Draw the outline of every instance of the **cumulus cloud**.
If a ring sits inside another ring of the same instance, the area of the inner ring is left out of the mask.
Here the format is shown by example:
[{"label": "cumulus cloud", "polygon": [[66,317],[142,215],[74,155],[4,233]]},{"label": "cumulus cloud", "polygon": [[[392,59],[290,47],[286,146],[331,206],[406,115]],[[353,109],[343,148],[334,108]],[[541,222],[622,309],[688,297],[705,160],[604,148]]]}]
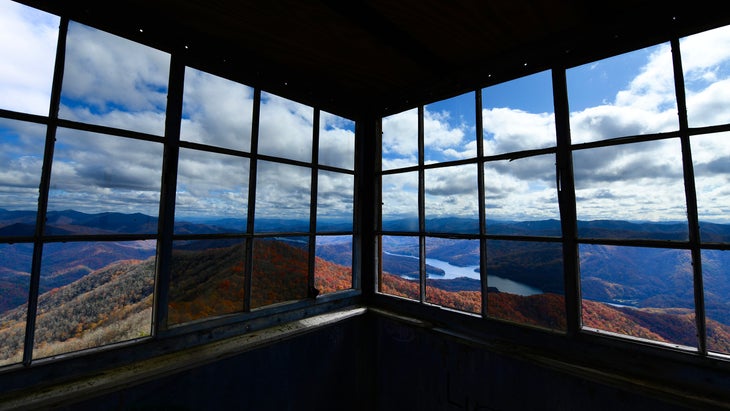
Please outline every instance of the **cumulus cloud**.
[{"label": "cumulus cloud", "polygon": [[317,201],[317,213],[318,219],[339,218],[348,218],[351,220],[353,216],[354,186],[354,176],[345,174],[323,171],[319,171],[318,178]]},{"label": "cumulus cloud", "polygon": [[58,35],[59,18],[12,1],[2,0],[0,4],[0,91],[0,108],[40,115],[47,115],[49,111],[50,98]]},{"label": "cumulus cloud", "polygon": [[176,215],[178,219],[193,216],[208,216],[246,218],[248,203],[249,170],[250,164],[249,159],[229,155],[186,149],[181,149],[179,158],[176,203]]},{"label": "cumulus cloud", "polygon": [[49,194],[49,209],[54,210],[72,209],[89,212],[117,211],[124,212],[139,212],[154,215],[158,213],[161,178],[162,154],[162,143],[146,142],[65,129],[58,129],[51,176],[51,190]]},{"label": "cumulus cloud", "polygon": [[320,112],[319,149],[319,163],[322,164],[352,170],[354,169],[355,147],[355,122],[326,112]]},{"label": "cumulus cloud", "polygon": [[311,168],[264,161],[259,161],[257,172],[256,201],[256,217],[265,217],[287,218],[301,220],[307,220],[309,216],[311,197]]},{"label": "cumulus cloud", "polygon": [[183,120],[181,126],[181,140],[190,141],[221,147],[244,151],[250,151],[250,145],[252,129],[253,105],[253,88],[188,67],[185,71],[183,106]]},{"label": "cumulus cloud", "polygon": [[269,93],[262,93],[260,121],[259,142],[258,150],[260,154],[270,155],[308,162],[312,162],[313,112],[313,108],[292,101]]},{"label": "cumulus cloud", "polygon": [[164,125],[170,57],[167,53],[90,28],[77,23],[70,23],[68,32],[66,57],[62,90],[62,105],[59,112],[61,118],[115,127],[161,135],[164,133]]},{"label": "cumulus cloud", "polygon": [[454,216],[474,217],[478,216],[477,166],[473,164],[461,166],[430,169],[425,171],[425,201],[427,217],[447,215]]},{"label": "cumulus cloud", "polygon": [[531,113],[519,109],[507,108],[492,108],[482,110],[485,136],[484,147],[485,156],[516,151],[550,147],[556,145],[554,115],[550,113]]}]

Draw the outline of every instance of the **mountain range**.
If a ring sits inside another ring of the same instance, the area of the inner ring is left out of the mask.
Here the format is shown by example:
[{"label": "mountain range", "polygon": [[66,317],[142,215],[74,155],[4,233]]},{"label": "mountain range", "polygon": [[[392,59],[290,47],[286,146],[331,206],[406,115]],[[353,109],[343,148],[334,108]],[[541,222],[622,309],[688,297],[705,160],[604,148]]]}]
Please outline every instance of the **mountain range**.
[{"label": "mountain range", "polygon": [[[43,251],[37,337],[38,356],[138,337],[149,334],[156,251],[154,240],[47,243]],[[583,322],[585,326],[660,341],[692,345],[694,338],[691,262],[687,252],[665,249],[582,244],[580,261]],[[175,241],[170,296],[170,324],[174,324],[240,311],[243,307],[244,240],[217,240]],[[561,243],[488,240],[488,273],[533,286],[543,293],[525,297],[489,287],[488,311],[492,317],[555,329],[565,329]],[[307,248],[295,243],[274,239],[255,239],[251,295],[253,308],[307,297]],[[7,243],[0,245],[0,361],[17,356],[24,327],[32,243]],[[730,274],[730,257],[719,251],[703,254],[708,338],[711,349],[730,353]],[[156,231],[157,219],[140,214],[105,213],[92,215],[72,211],[49,213],[47,227],[57,233],[128,233],[143,234]],[[390,236],[384,247],[382,293],[418,299],[418,260],[408,256],[418,253],[412,236]],[[322,293],[352,288],[352,236],[330,236],[317,247],[315,286]],[[428,266],[427,302],[469,312],[480,312],[481,287],[477,278],[440,279],[438,269]],[[600,221],[579,224],[587,232],[612,238],[648,238],[679,239],[683,234],[683,225]],[[479,263],[479,242],[428,237],[426,256],[446,261],[455,266],[473,266]],[[546,235],[560,226],[555,220],[537,222],[492,222],[487,225],[501,233]],[[35,213],[0,210],[0,235],[12,239],[14,230],[33,226]],[[230,232],[230,226],[241,227],[241,220],[210,220],[180,223],[186,233]],[[702,225],[715,241],[730,239],[730,227],[718,224]],[[455,224],[461,221],[444,219],[440,224]]]}]

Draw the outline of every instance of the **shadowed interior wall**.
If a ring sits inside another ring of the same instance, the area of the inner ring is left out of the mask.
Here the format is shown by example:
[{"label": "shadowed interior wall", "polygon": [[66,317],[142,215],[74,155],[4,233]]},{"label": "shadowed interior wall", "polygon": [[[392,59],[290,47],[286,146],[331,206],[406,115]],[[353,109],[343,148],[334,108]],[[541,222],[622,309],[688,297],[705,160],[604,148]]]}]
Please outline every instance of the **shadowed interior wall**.
[{"label": "shadowed interior wall", "polygon": [[372,410],[371,399],[372,355],[368,351],[373,337],[368,337],[363,323],[365,319],[361,316],[299,336],[246,352],[242,354],[99,397],[94,398],[63,408],[69,410],[297,410]]},{"label": "shadowed interior wall", "polygon": [[298,336],[219,361],[68,406],[67,410],[225,410],[229,409],[266,410],[582,410],[663,410],[676,411],[689,409],[651,397],[594,382],[525,361],[498,354],[454,337],[375,314],[369,313]]}]

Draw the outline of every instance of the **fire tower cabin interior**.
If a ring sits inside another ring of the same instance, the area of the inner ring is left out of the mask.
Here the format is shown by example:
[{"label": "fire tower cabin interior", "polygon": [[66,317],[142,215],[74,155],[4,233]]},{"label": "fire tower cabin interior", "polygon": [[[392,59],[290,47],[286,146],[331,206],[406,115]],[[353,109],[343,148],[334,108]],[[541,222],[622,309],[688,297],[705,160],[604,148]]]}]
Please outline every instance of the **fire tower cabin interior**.
[{"label": "fire tower cabin interior", "polygon": [[0,410],[43,409],[92,410],[730,410],[730,13],[717,1],[410,0],[214,1],[195,0],[35,1],[0,0]]}]

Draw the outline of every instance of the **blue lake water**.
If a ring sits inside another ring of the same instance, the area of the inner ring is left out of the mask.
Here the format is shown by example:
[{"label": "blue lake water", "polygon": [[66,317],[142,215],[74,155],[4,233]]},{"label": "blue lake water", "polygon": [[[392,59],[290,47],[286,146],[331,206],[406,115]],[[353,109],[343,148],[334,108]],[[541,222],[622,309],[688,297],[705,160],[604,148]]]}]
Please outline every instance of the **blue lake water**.
[{"label": "blue lake water", "polygon": [[[443,279],[447,280],[465,277],[479,280],[480,274],[477,272],[478,266],[470,266],[462,267],[453,265],[445,261],[431,258],[426,258],[426,264],[440,269],[444,271],[445,275],[429,275],[428,278],[435,279]],[[543,294],[542,290],[516,281],[492,275],[487,275],[487,286],[499,289],[499,291],[518,295],[526,296],[538,294]],[[417,257],[406,255],[390,253],[383,251],[386,254],[417,259]],[[413,279],[409,277],[404,276],[404,278]]]}]

